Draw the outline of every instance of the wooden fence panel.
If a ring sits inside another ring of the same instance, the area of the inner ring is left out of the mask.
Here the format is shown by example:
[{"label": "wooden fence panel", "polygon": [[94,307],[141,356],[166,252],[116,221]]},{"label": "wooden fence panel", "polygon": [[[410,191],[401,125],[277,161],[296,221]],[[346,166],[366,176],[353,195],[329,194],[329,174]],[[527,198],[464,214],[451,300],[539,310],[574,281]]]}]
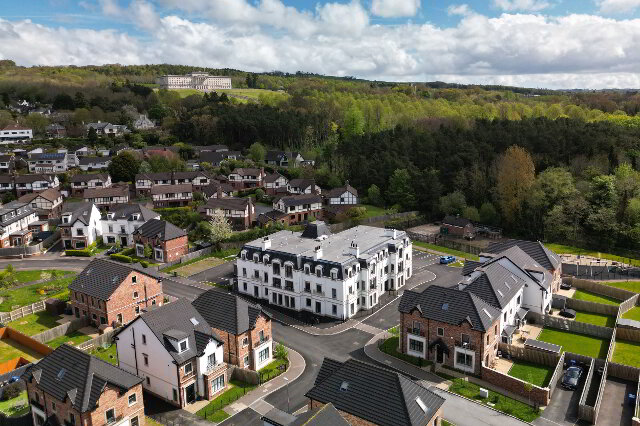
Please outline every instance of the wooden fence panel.
[{"label": "wooden fence panel", "polygon": [[608,362],[608,374],[616,378],[629,381],[636,381],[640,375],[640,367],[629,366],[613,362]]},{"label": "wooden fence panel", "polygon": [[77,346],[80,350],[87,351],[92,349],[95,347],[101,346],[105,343],[112,343],[112,338],[116,331],[116,329],[110,330],[99,336],[95,338],[88,341],[84,342]]},{"label": "wooden fence panel", "polygon": [[8,313],[0,313],[0,322],[4,324],[15,320],[27,315],[41,311],[45,309],[45,301],[40,301],[34,303],[30,305],[24,306]]},{"label": "wooden fence panel", "polygon": [[556,367],[559,359],[558,355],[551,353],[540,351],[534,349],[511,345],[500,342],[498,348],[500,350],[505,353],[508,353],[511,357],[525,361],[552,367]]},{"label": "wooden fence panel", "polygon": [[613,334],[614,329],[576,321],[555,317],[548,315],[542,315],[538,313],[529,311],[528,316],[529,319],[536,324],[541,324],[547,327],[588,335],[596,337],[610,339]]},{"label": "wooden fence panel", "polygon": [[635,294],[635,295],[626,300],[622,303],[620,305],[620,315],[624,314],[626,312],[634,307],[638,304],[638,299],[640,298],[640,294]]},{"label": "wooden fence panel", "polygon": [[565,357],[565,353],[563,353],[558,360],[556,367],[548,385],[549,389],[549,396],[551,397],[553,393],[557,386],[558,381],[560,380],[563,374],[564,363]]},{"label": "wooden fence panel", "polygon": [[610,305],[587,301],[579,300],[570,298],[566,300],[566,307],[572,309],[605,315],[617,317],[619,308],[618,306]]},{"label": "wooden fence panel", "polygon": [[586,405],[586,399],[588,395],[590,386],[593,378],[595,367],[594,369],[595,364],[595,360],[591,358],[591,361],[589,365],[589,369],[587,375],[584,386],[581,396],[579,400],[579,405]]},{"label": "wooden fence panel", "polygon": [[575,277],[564,277],[562,282],[567,282],[576,288],[615,298],[622,302],[634,296],[636,293],[626,290],[602,284],[595,281],[573,278]]},{"label": "wooden fence panel", "polygon": [[618,325],[616,329],[616,338],[622,340],[637,342],[640,342],[640,329],[630,328]]},{"label": "wooden fence panel", "polygon": [[31,338],[42,343],[46,343],[56,338],[73,332],[90,324],[89,317],[81,317],[55,327],[38,334],[31,336]]}]

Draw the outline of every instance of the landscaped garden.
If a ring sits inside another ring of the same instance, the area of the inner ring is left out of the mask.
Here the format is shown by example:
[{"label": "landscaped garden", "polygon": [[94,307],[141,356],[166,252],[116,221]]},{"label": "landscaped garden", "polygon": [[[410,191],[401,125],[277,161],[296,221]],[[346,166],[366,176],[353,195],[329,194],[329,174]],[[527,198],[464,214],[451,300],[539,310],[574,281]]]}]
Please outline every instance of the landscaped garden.
[{"label": "landscaped garden", "polygon": [[480,397],[480,386],[464,380],[460,378],[454,378],[452,384],[449,388],[449,391],[486,404],[490,403],[493,408],[504,413],[514,416],[526,422],[530,422],[537,418],[540,414],[539,410],[521,402],[490,390],[488,399]]},{"label": "landscaped garden", "polygon": [[71,332],[72,333],[58,337],[46,343],[50,347],[55,349],[65,343],[67,343],[73,346],[76,346],[82,343],[91,339],[91,337],[78,331]]},{"label": "landscaped garden", "polygon": [[223,421],[230,416],[222,409],[226,406],[232,403],[257,387],[256,385],[252,385],[232,379],[228,384],[229,388],[219,396],[210,402],[203,408],[196,412],[197,415],[209,421],[218,423]]},{"label": "landscaped garden", "polygon": [[68,286],[73,280],[76,274],[69,271],[63,278],[46,282],[13,289],[10,288],[0,291],[0,312],[9,312],[20,307],[25,306],[50,298],[57,298],[63,300],[68,300],[69,296]]},{"label": "landscaped garden", "polygon": [[[26,390],[18,392],[18,395],[9,399],[0,401],[0,412],[4,413],[7,417],[18,417],[29,412],[30,408],[28,403],[27,394]],[[9,390],[5,390],[6,393]]]},{"label": "landscaped garden", "polygon": [[536,364],[520,360],[514,359],[513,364],[508,373],[508,375],[522,380],[542,388],[548,385],[554,372],[554,368],[539,364]]},{"label": "landscaped garden", "polygon": [[587,323],[600,326],[612,328],[615,327],[616,318],[612,316],[583,311],[576,310],[576,316],[575,320],[579,322]]},{"label": "landscaped garden", "polygon": [[636,321],[640,321],[640,307],[636,306],[631,309],[623,314],[621,318],[634,320]]},{"label": "landscaped garden", "polygon": [[588,250],[573,246],[550,243],[545,243],[545,246],[556,253],[561,254],[571,254],[587,256],[610,260],[625,263],[625,264],[629,263],[635,266],[640,266],[640,260],[630,258],[614,254],[598,252],[593,250]]},{"label": "landscaped garden", "polygon": [[61,317],[52,315],[45,311],[41,311],[36,313],[28,315],[10,322],[6,325],[9,327],[29,336],[37,334],[59,325],[61,325],[57,322]]},{"label": "landscaped garden", "polygon": [[614,305],[618,305],[622,302],[620,300],[610,297],[598,294],[581,289],[577,289],[572,297],[574,299],[603,304]]},{"label": "landscaped garden", "polygon": [[616,363],[637,367],[640,366],[640,343],[638,342],[625,341],[616,339],[612,361]]},{"label": "landscaped garden", "polygon": [[549,328],[544,328],[537,338],[537,340],[561,346],[563,351],[569,352],[602,359],[606,359],[609,344],[609,340],[561,330]]},{"label": "landscaped garden", "polygon": [[477,260],[480,258],[476,255],[475,255],[457,250],[446,247],[419,241],[412,241],[413,246],[420,247],[429,250],[453,255],[457,257],[461,257],[472,260]]},{"label": "landscaped garden", "polygon": [[110,344],[106,349],[102,347],[96,347],[90,350],[89,353],[94,356],[114,365],[118,365],[117,352],[117,344]]},{"label": "landscaped garden", "polygon": [[16,280],[20,283],[24,283],[36,281],[41,280],[48,280],[57,275],[59,277],[70,274],[76,274],[69,271],[57,270],[26,270],[24,271],[15,271],[14,274]]}]

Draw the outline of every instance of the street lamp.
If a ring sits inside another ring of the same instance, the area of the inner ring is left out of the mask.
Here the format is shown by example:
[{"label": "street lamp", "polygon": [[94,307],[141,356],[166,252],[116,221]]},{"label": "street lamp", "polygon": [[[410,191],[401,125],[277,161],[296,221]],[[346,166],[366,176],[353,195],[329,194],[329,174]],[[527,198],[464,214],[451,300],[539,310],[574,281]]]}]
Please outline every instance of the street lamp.
[{"label": "street lamp", "polygon": [[287,377],[283,377],[283,378],[286,382],[287,396],[287,412],[291,411],[290,410],[290,406],[289,391],[288,389],[289,385],[289,381]]}]

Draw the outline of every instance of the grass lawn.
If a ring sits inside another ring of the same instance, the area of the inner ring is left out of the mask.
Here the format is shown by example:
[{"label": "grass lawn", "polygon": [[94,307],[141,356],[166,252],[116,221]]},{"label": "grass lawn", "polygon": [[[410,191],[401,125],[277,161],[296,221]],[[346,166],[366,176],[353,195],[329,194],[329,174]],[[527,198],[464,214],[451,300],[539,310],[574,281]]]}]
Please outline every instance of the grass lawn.
[{"label": "grass lawn", "polygon": [[601,359],[606,359],[609,343],[609,339],[603,339],[565,331],[549,328],[544,328],[538,337],[537,340],[562,346],[562,350],[574,353]]},{"label": "grass lawn", "polygon": [[381,344],[380,349],[382,352],[417,366],[426,366],[431,364],[431,362],[422,358],[416,357],[398,352],[399,341],[399,337],[395,336],[387,339]]},{"label": "grass lawn", "polygon": [[23,333],[29,336],[32,336],[59,325],[56,321],[61,318],[58,316],[53,316],[44,310],[33,314],[28,315],[8,323],[7,326]]},{"label": "grass lawn", "polygon": [[450,386],[449,391],[480,402],[485,403],[490,402],[496,405],[493,408],[504,413],[512,415],[526,422],[530,422],[539,417],[539,411],[528,405],[508,397],[489,390],[489,398],[484,398],[480,397],[479,392],[480,386],[463,380],[459,378],[455,378],[452,385]]},{"label": "grass lawn", "polygon": [[472,260],[479,260],[478,256],[449,248],[419,241],[413,241],[413,246],[421,247],[430,250],[453,255],[459,257],[461,257]]},{"label": "grass lawn", "polygon": [[278,376],[283,373],[286,369],[281,370],[279,369],[281,365],[288,365],[288,360],[279,359],[275,359],[275,360],[271,362],[264,367],[257,371],[259,374],[263,383],[272,379]]},{"label": "grass lawn", "polygon": [[569,254],[582,255],[594,257],[616,261],[626,263],[630,261],[634,266],[640,266],[640,260],[636,259],[630,259],[626,257],[614,254],[608,253],[604,253],[596,251],[583,249],[578,247],[559,244],[549,243],[545,243],[545,246],[556,253],[561,254]]},{"label": "grass lawn", "polygon": [[101,359],[114,365],[118,365],[117,354],[117,348],[116,344],[111,344],[106,350],[101,347],[97,347],[90,350],[89,353],[94,356]]},{"label": "grass lawn", "polygon": [[195,414],[209,421],[216,422],[221,422],[230,416],[222,410],[222,408],[232,403],[242,396],[246,393],[256,388],[257,386],[248,384],[235,380],[231,380],[228,384],[229,388],[219,396],[210,402]]},{"label": "grass lawn", "polygon": [[616,339],[612,361],[616,363],[637,367],[640,366],[640,343],[636,342],[626,341]]},{"label": "grass lawn", "polygon": [[513,360],[513,365],[509,371],[508,375],[525,381],[542,388],[547,386],[554,372],[553,368],[543,365],[531,363],[519,360]]},{"label": "grass lawn", "polygon": [[77,331],[75,331],[70,334],[61,336],[52,340],[46,343],[47,345],[54,349],[60,346],[65,343],[69,343],[70,345],[75,346],[91,339],[91,337],[85,334],[81,333]]},{"label": "grass lawn", "polygon": [[612,316],[594,313],[576,310],[576,316],[575,320],[579,322],[587,323],[591,324],[605,327],[614,328],[615,326],[616,318]]},{"label": "grass lawn", "polygon": [[0,411],[4,413],[10,417],[17,417],[27,413],[30,409],[28,402],[26,390],[21,392],[19,396],[6,401],[0,401]]},{"label": "grass lawn", "polygon": [[74,273],[68,273],[68,277],[44,283],[36,284],[15,289],[8,289],[0,291],[0,311],[4,312],[8,312],[23,306],[29,305],[36,302],[50,298],[58,298],[62,300],[68,300],[69,295],[68,286],[73,280],[76,274]]},{"label": "grass lawn", "polygon": [[387,212],[384,208],[371,205],[368,205],[364,204],[360,206],[366,208],[366,213],[363,217],[363,218],[367,218],[381,216],[382,216],[388,213]]},{"label": "grass lawn", "polygon": [[209,254],[178,265],[173,265],[178,267],[173,269],[172,270],[173,266],[162,271],[167,272],[175,271],[179,276],[188,277],[206,270],[220,265],[224,263],[224,260]]},{"label": "grass lawn", "polygon": [[602,281],[598,283],[630,291],[637,293],[640,293],[640,281]]},{"label": "grass lawn", "polygon": [[640,306],[636,306],[631,309],[623,314],[621,318],[629,319],[637,321],[640,321]]},{"label": "grass lawn", "polygon": [[20,357],[22,357],[30,361],[39,360],[44,356],[21,344],[10,339],[2,339],[0,342],[0,363],[4,362]]},{"label": "grass lawn", "polygon": [[150,417],[146,416],[145,419],[145,424],[149,426],[163,426],[162,424],[157,422]]},{"label": "grass lawn", "polygon": [[[50,278],[50,275],[46,276],[54,270],[30,270],[28,271],[15,271],[14,274],[15,277],[19,283],[25,283],[35,281],[42,279]],[[70,271],[55,270],[58,274],[63,275],[70,274]],[[42,274],[44,273],[46,274],[43,277]]]},{"label": "grass lawn", "polygon": [[610,297],[601,295],[591,292],[580,289],[577,289],[572,297],[573,299],[586,301],[604,304],[613,305],[618,305],[622,302],[620,300]]},{"label": "grass lawn", "polygon": [[464,261],[459,259],[454,262],[447,265],[447,266],[452,267],[460,268],[464,267]]}]

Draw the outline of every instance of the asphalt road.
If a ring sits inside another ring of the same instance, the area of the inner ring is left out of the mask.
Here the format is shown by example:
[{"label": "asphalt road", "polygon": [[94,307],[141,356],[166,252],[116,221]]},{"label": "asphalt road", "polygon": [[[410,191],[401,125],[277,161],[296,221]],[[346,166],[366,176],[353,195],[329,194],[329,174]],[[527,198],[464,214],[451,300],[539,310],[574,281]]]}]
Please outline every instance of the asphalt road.
[{"label": "asphalt road", "polygon": [[30,269],[58,269],[80,271],[84,269],[93,258],[75,257],[60,257],[59,254],[52,254],[48,253],[43,255],[31,257],[23,259],[6,259],[0,260],[0,268],[4,268],[9,264],[13,265],[15,269],[19,270]]}]

